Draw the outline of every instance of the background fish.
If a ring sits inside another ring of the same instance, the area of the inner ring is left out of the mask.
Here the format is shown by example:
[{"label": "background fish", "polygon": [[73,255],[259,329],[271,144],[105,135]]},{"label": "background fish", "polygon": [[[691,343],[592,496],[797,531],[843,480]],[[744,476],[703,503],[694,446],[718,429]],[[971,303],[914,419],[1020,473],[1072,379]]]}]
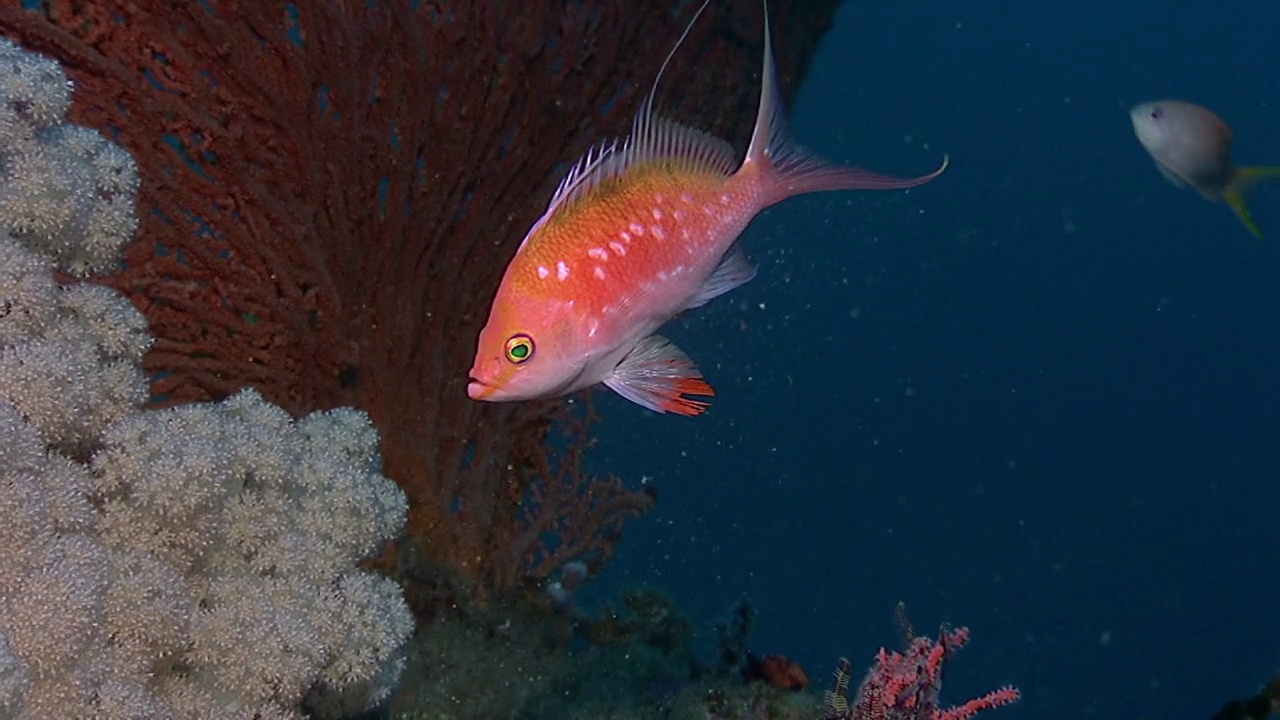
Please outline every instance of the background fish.
[{"label": "background fish", "polygon": [[528,233],[506,271],[479,339],[467,394],[475,400],[510,401],[559,396],[601,382],[628,399],[654,411],[697,415],[708,403],[688,397],[715,394],[685,353],[654,331],[678,313],[699,306],[750,280],[757,270],[733,244],[759,211],[796,194],[833,190],[909,188],[941,175],[948,161],[932,173],[915,178],[895,178],[825,163],[791,144],[774,72],[766,8],[764,67],[760,103],[749,150],[739,166],[734,150],[721,139],[660,117],[652,109],[654,90],[649,93],[626,140],[594,147],[567,173],[546,211]]},{"label": "background fish", "polygon": [[1189,186],[1210,200],[1224,199],[1240,219],[1255,236],[1261,237],[1262,233],[1250,215],[1244,197],[1244,192],[1249,185],[1263,178],[1280,176],[1280,167],[1234,167],[1231,155],[1232,133],[1228,125],[1209,109],[1189,102],[1176,100],[1163,100],[1136,105],[1129,113],[1136,136],[1166,178],[1179,187]]}]

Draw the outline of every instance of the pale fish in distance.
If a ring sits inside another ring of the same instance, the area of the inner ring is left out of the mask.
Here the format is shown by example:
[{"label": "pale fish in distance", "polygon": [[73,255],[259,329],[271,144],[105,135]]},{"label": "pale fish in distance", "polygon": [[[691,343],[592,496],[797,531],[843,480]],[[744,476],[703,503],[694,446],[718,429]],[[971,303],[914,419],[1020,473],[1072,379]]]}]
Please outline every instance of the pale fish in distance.
[{"label": "pale fish in distance", "polygon": [[1251,185],[1262,179],[1280,177],[1280,167],[1236,167],[1231,159],[1232,130],[1217,114],[1202,106],[1181,100],[1162,100],[1139,104],[1129,112],[1135,134],[1164,177],[1178,187],[1190,187],[1209,200],[1224,200],[1252,233],[1261,239],[1262,233],[1249,212],[1244,194]]},{"label": "pale fish in distance", "polygon": [[472,400],[516,401],[560,396],[601,382],[628,400],[655,411],[697,416],[708,403],[688,396],[712,396],[713,390],[683,351],[654,332],[678,313],[699,306],[749,281],[757,270],[734,244],[749,222],[765,208],[797,194],[839,190],[911,188],[934,179],[948,167],[946,157],[935,171],[918,177],[898,178],[828,163],[796,147],[789,137],[776,80],[766,4],[761,96],[750,145],[741,164],[730,144],[706,133],[663,118],[653,110],[655,91],[668,62],[707,5],[705,1],[666,59],[625,140],[598,145],[585,154],[562,181],[543,216],[530,229],[505,272],[478,342],[467,391]]}]

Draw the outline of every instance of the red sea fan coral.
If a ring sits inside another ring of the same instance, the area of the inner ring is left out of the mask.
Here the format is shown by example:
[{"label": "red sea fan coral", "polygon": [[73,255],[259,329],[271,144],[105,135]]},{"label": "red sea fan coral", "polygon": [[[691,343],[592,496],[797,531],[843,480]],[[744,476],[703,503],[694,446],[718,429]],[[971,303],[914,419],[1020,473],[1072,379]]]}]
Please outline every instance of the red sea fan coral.
[{"label": "red sea fan coral", "polygon": [[[601,137],[622,133],[666,52],[697,4],[535,0],[529,2],[204,0],[198,2],[136,1],[0,0],[0,33],[60,61],[76,85],[71,121],[100,129],[134,155],[141,175],[139,239],[127,249],[124,267],[105,281],[127,295],[146,316],[157,342],[145,359],[156,405],[219,399],[250,385],[294,415],[347,404],[367,410],[379,429],[387,470],[411,498],[409,528],[438,560],[485,582],[511,583],[512,572],[493,568],[494,558],[520,554],[501,544],[522,535],[519,505],[538,482],[555,482],[528,470],[547,467],[544,435],[563,404],[479,405],[465,397],[466,368],[492,292],[519,239],[541,210],[564,165]],[[754,112],[761,18],[757,0],[740,0],[700,21],[663,83],[679,90],[681,112],[724,136],[743,138]],[[839,0],[774,2],[784,85],[790,83]],[[602,527],[611,533],[621,519],[610,516]],[[646,506],[638,496],[627,513]]]}]

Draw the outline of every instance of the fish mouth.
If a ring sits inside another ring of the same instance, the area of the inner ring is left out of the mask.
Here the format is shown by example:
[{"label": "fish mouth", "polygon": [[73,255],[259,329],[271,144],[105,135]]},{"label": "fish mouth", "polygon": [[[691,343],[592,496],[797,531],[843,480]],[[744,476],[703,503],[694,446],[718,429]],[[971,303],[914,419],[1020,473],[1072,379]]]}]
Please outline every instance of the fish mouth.
[{"label": "fish mouth", "polygon": [[467,393],[470,398],[474,400],[486,400],[496,392],[496,388],[471,376],[467,388]]}]

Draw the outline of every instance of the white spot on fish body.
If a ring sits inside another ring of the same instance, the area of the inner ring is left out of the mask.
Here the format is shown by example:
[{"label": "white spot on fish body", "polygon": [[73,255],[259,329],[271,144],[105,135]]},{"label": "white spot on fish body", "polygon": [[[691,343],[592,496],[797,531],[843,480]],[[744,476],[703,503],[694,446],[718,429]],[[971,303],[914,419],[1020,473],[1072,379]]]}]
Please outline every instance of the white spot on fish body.
[{"label": "white spot on fish body", "polygon": [[587,333],[589,338],[595,336],[598,332],[600,323],[597,318],[592,317],[588,319],[587,326]]},{"label": "white spot on fish body", "polygon": [[661,193],[655,193],[654,197],[655,203],[661,203],[665,201],[665,196]]},{"label": "white spot on fish body", "polygon": [[694,200],[693,194],[685,192],[680,195],[680,199],[687,204],[691,204]]},{"label": "white spot on fish body", "polygon": [[537,274],[540,279],[546,279],[550,274],[550,270],[546,266],[540,265],[537,268]]},{"label": "white spot on fish body", "polygon": [[629,243],[632,241],[632,236],[628,231],[623,231],[620,235],[624,242]]},{"label": "white spot on fish body", "polygon": [[652,216],[655,221],[660,221],[664,216],[663,212],[658,208],[656,207],[652,209]]},{"label": "white spot on fish body", "polygon": [[665,233],[661,227],[656,225],[654,225],[649,227],[649,231],[660,241],[665,239]]},{"label": "white spot on fish body", "polygon": [[597,279],[604,280],[606,276],[606,274],[603,268],[599,266],[595,266],[593,270],[593,274]]},{"label": "white spot on fish body", "polygon": [[677,209],[674,213],[674,219],[678,221],[682,221],[686,218],[686,213],[682,210]]},{"label": "white spot on fish body", "polygon": [[629,228],[632,233],[638,236],[643,236],[645,231],[643,226],[641,224],[632,222],[629,227]]},{"label": "white spot on fish body", "polygon": [[626,248],[623,244],[616,241],[611,241],[609,244],[609,248],[616,254],[621,257],[626,255]]},{"label": "white spot on fish body", "polygon": [[557,279],[563,282],[569,277],[570,270],[568,265],[563,261],[558,261],[556,266],[557,270]]},{"label": "white spot on fish body", "polygon": [[722,204],[729,205],[732,201],[732,197],[728,194],[721,194],[720,199]]},{"label": "white spot on fish body", "polygon": [[607,261],[609,258],[609,253],[603,248],[595,247],[588,250],[588,256],[594,260],[603,261]]}]

